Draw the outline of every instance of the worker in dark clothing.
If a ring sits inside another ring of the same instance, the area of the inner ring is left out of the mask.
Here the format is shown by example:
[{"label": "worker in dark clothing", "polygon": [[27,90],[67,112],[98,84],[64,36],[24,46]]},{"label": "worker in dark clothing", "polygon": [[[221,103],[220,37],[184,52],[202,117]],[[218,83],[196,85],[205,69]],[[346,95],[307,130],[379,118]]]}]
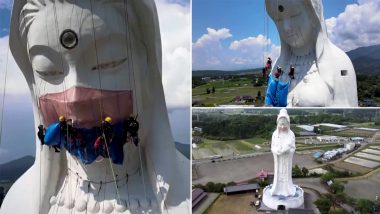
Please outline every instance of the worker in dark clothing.
[{"label": "worker in dark clothing", "polygon": [[41,145],[42,145],[46,144],[44,143],[45,131],[45,127],[44,129],[43,125],[39,125],[38,127],[38,131],[37,135],[40,141]]},{"label": "worker in dark clothing", "polygon": [[283,71],[281,67],[279,66],[277,66],[277,72],[275,73],[275,77],[278,79],[281,75]]},{"label": "worker in dark clothing", "polygon": [[270,57],[268,57],[266,66],[267,70],[270,70],[272,67],[272,61]]},{"label": "worker in dark clothing", "polygon": [[67,122],[65,117],[64,116],[60,116],[59,119],[59,124],[61,132],[61,136],[63,135],[66,140],[67,136]]},{"label": "worker in dark clothing", "polygon": [[101,130],[103,135],[104,133],[105,140],[106,138],[107,143],[110,143],[112,140],[113,135],[113,131],[111,123],[112,121],[111,117],[106,117],[104,121],[102,123]]},{"label": "worker in dark clothing", "polygon": [[290,68],[289,75],[289,76],[292,80],[293,79],[295,78],[294,74],[295,76],[295,69],[292,65]]},{"label": "worker in dark clothing", "polygon": [[99,135],[95,141],[94,146],[94,147],[98,154],[102,152],[103,153],[102,156],[104,157],[108,157],[107,146],[109,144],[112,142],[113,134],[113,129],[111,124],[112,122],[112,118],[110,117],[106,117],[102,123],[100,129],[101,133],[100,137]]},{"label": "worker in dark clothing", "polygon": [[264,67],[262,71],[262,77],[265,78],[267,74],[267,71],[265,67]]},{"label": "worker in dark clothing", "polygon": [[139,126],[139,122],[137,121],[137,117],[134,117],[131,115],[128,120],[127,123],[127,131],[129,134],[131,138],[133,143],[137,146],[139,142],[138,134]]},{"label": "worker in dark clothing", "polygon": [[[60,139],[64,138],[66,143],[67,143],[67,122],[65,117],[64,116],[60,116],[59,119],[60,135]],[[59,149],[62,143],[62,142],[58,145],[54,145],[53,147],[55,150],[55,152],[60,152]]]}]

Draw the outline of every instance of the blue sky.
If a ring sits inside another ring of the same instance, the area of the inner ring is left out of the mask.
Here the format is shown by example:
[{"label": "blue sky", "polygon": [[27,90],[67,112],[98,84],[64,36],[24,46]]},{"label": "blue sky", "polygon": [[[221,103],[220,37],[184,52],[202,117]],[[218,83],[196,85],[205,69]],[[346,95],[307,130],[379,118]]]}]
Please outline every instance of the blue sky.
[{"label": "blue sky", "polygon": [[[189,0],[155,0],[159,18],[162,42],[163,64],[163,71],[162,78],[172,131],[175,141],[183,143],[190,143],[190,113],[191,51],[191,26],[190,5]],[[2,111],[1,106],[2,102],[5,101],[4,116],[3,124],[0,125],[4,127],[0,143],[0,163],[15,159],[27,155],[34,155],[35,151],[34,138],[34,128],[31,99],[28,87],[22,74],[15,62],[11,54],[7,53],[8,45],[10,15],[11,13],[11,0],[0,0],[0,120]],[[2,95],[4,87],[6,62],[7,54],[9,54],[6,93],[5,99]]]},{"label": "blue sky", "polygon": [[[192,26],[192,41],[194,42],[206,32],[206,28],[209,27],[216,29],[227,27],[233,32],[234,38],[227,39],[224,43],[225,44],[234,40],[245,38],[252,35],[264,34],[264,20],[266,15],[264,9],[264,0],[193,0],[192,11]],[[334,17],[343,12],[347,4],[352,3],[357,1],[349,0],[324,0],[325,19]],[[277,44],[279,44],[276,30],[274,24],[270,18],[270,33],[269,37]]]},{"label": "blue sky", "polygon": [[[258,66],[257,63],[244,64],[240,63],[239,65],[223,62],[217,64],[217,58],[221,61],[231,60],[234,57],[239,57],[238,51],[232,51],[227,49],[233,41],[239,41],[251,37],[255,38],[260,34],[264,35],[264,24],[266,19],[270,21],[268,38],[272,41],[269,46],[273,45],[278,46],[280,45],[278,34],[274,24],[270,18],[266,18],[264,4],[264,0],[193,0],[192,9],[192,31],[193,53],[193,70],[200,69],[208,69],[212,68],[219,69],[228,68],[226,69],[242,68],[252,66]],[[325,19],[332,24],[337,20],[336,24],[343,22],[349,22],[346,17],[339,19],[339,15],[350,15],[351,10],[346,10],[348,5],[357,5],[355,16],[359,22],[367,16],[375,15],[379,15],[379,0],[323,0]],[[224,36],[220,36],[216,44],[214,43],[201,47],[194,45],[200,38],[208,33],[207,28],[213,29],[217,31],[224,28],[229,30],[229,36],[226,30]],[[360,45],[349,46],[340,44],[340,39],[346,38],[336,38],[339,33],[335,33],[334,29],[339,29],[339,26],[331,26],[332,41],[345,50],[356,48]],[[220,49],[214,53],[211,50],[213,45],[222,45],[222,49]],[[374,43],[380,43],[380,39],[375,39]],[[372,14],[367,13],[372,6]],[[206,59],[214,57],[214,60],[207,61]],[[379,19],[375,24],[380,23]],[[209,54],[216,54],[213,57]],[[355,17],[351,14],[352,19]],[[223,54],[219,53],[224,50]],[[272,47],[274,49],[280,47]],[[363,25],[362,28],[367,28]]]},{"label": "blue sky", "polygon": [[9,34],[9,30],[10,16],[10,10],[6,8],[0,8],[0,18],[1,16],[0,23],[0,37],[3,37]]}]

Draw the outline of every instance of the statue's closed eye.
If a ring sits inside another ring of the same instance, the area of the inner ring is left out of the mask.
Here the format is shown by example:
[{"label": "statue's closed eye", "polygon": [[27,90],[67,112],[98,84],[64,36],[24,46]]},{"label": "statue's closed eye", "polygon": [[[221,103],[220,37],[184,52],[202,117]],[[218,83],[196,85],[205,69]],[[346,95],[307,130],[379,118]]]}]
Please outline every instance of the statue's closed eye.
[{"label": "statue's closed eye", "polygon": [[62,75],[63,73],[63,71],[55,70],[46,71],[42,71],[36,70],[36,72],[42,76],[46,77],[51,76]]},{"label": "statue's closed eye", "polygon": [[120,60],[111,61],[104,63],[102,63],[98,65],[91,68],[91,70],[102,70],[107,69],[114,68],[120,65],[126,61],[127,59],[128,58],[124,58]]},{"label": "statue's closed eye", "polygon": [[32,57],[32,64],[33,70],[43,77],[48,77],[60,75],[64,74],[63,70],[62,65],[58,66],[55,62],[56,61],[55,58],[50,55],[51,56],[41,55],[37,55]]}]

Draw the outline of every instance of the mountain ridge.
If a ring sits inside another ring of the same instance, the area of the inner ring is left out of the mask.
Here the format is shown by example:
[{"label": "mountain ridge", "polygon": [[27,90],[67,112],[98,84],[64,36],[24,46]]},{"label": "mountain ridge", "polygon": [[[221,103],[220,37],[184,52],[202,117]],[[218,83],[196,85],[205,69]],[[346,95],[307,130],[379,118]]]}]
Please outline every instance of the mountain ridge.
[{"label": "mountain ridge", "polygon": [[2,164],[0,164],[0,180],[10,181],[13,182],[17,179],[26,171],[33,165],[35,158],[32,156],[25,156],[18,159],[13,160]]},{"label": "mountain ridge", "polygon": [[[353,64],[357,75],[380,75],[380,44],[376,45],[368,46],[364,47],[360,47],[350,51],[346,52]],[[218,76],[233,75],[239,75],[252,74],[261,72],[262,68],[250,68],[252,69],[229,70],[193,70],[193,77],[203,77],[207,76],[212,77]]]}]

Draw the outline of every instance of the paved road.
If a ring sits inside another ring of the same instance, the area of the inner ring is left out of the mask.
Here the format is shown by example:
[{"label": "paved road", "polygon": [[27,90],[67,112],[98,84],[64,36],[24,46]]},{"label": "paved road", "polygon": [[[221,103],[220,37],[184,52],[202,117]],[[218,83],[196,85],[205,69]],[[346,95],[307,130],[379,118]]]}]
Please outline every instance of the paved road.
[{"label": "paved road", "polygon": [[[258,172],[262,169],[266,169],[270,172],[273,172],[273,156],[271,153],[267,153],[251,157],[237,159],[231,160],[226,160],[218,162],[212,163],[210,161],[206,162],[201,162],[194,165],[197,171],[198,179],[193,180],[193,184],[205,184],[210,181],[217,183],[227,183],[232,181],[236,182],[240,182],[249,180],[256,177]],[[302,166],[309,167],[315,164],[313,157],[309,154],[295,154],[294,160],[294,164],[298,164],[301,168]]]},{"label": "paved road", "polygon": [[319,193],[313,189],[305,188],[303,188],[304,192],[305,192],[304,201],[304,205],[306,209],[311,209],[313,210],[315,214],[320,214],[320,212],[314,203],[319,197]]},{"label": "paved road", "polygon": [[[248,158],[257,156],[265,154],[271,154],[271,152],[267,151],[269,152],[257,152],[248,154],[238,155],[226,155],[219,159],[216,159],[215,162],[219,162],[224,161],[238,159],[244,158]],[[212,162],[211,158],[204,158],[200,159],[192,160],[193,164],[211,163]]]},{"label": "paved road", "polygon": [[293,181],[293,183],[302,187],[309,188],[307,189],[312,189],[322,194],[324,193],[328,193],[328,191],[324,185],[320,182],[320,178],[294,178]]}]

